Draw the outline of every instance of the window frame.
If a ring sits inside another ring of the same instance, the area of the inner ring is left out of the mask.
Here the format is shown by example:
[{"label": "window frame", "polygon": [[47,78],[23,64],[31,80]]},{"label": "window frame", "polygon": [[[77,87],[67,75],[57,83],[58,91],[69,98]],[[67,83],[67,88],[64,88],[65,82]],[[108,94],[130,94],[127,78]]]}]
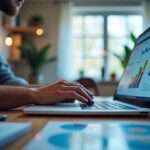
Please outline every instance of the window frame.
[{"label": "window frame", "polygon": [[94,9],[90,10],[82,8],[78,8],[74,9],[73,14],[73,16],[102,16],[104,20],[103,31],[104,29],[103,40],[103,44],[105,51],[106,49],[106,54],[107,55],[103,56],[103,62],[104,60],[103,67],[104,67],[103,70],[103,74],[99,80],[102,81],[109,81],[108,66],[108,48],[109,46],[108,47],[109,42],[107,41],[109,41],[108,26],[108,17],[111,16],[115,15],[122,16],[138,15],[143,16],[142,14],[142,10],[141,7],[129,7],[131,8],[127,7],[128,8],[122,7],[123,8],[121,11],[121,7],[119,8],[120,7],[116,7],[120,9],[118,11],[114,6],[112,11],[110,6],[110,10],[101,9],[96,11]]}]

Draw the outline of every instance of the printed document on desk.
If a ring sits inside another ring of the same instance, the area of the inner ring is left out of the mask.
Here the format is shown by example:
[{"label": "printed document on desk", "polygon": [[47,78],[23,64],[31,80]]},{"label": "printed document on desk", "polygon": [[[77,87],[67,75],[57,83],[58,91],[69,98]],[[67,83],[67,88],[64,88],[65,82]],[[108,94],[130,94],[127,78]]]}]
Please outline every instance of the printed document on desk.
[{"label": "printed document on desk", "polygon": [[150,124],[147,122],[133,122],[117,121],[100,121],[98,122],[50,122],[36,135],[32,141],[23,148],[23,150],[31,150],[35,149],[42,150],[107,150],[150,150]]}]

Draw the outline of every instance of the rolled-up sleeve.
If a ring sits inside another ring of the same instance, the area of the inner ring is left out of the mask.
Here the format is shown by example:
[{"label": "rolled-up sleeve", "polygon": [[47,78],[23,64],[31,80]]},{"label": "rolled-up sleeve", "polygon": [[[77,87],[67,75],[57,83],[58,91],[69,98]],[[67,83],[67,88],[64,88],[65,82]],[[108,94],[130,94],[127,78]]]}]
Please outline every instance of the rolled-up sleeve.
[{"label": "rolled-up sleeve", "polygon": [[24,86],[28,85],[28,82],[23,79],[19,77],[15,76],[10,67],[0,56],[0,85],[13,85]]}]

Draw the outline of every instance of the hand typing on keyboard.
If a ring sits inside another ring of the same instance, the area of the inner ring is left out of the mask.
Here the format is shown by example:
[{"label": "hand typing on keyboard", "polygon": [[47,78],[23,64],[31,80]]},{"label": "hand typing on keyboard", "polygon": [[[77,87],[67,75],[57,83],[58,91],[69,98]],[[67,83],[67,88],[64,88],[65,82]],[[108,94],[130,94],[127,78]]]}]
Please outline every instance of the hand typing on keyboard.
[{"label": "hand typing on keyboard", "polygon": [[80,104],[80,107],[83,109],[94,105],[94,101],[88,103],[84,103]]},{"label": "hand typing on keyboard", "polygon": [[94,105],[94,101],[89,101],[86,105],[90,106]]}]

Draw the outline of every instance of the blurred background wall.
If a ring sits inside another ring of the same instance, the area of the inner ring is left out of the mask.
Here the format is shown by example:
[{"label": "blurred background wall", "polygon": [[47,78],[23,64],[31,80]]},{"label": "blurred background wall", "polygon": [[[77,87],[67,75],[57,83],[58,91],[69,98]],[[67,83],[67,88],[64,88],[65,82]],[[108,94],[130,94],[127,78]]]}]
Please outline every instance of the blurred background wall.
[{"label": "blurred background wall", "polygon": [[[125,32],[124,31],[128,32],[126,36],[121,36],[122,41],[118,42],[118,46],[111,49],[121,55],[123,54],[123,46],[126,44],[133,47],[133,43],[129,39],[129,34],[133,31],[137,36],[149,26],[150,22],[150,1],[148,0],[85,0],[26,0],[19,16],[15,18],[16,23],[13,26],[14,29],[8,31],[0,27],[0,54],[10,60],[10,52],[12,48],[6,45],[5,41],[8,36],[18,33],[24,38],[29,37],[33,40],[38,49],[48,43],[51,45],[48,55],[57,59],[51,63],[44,65],[40,71],[41,76],[42,75],[40,83],[45,84],[54,82],[60,79],[75,80],[81,77],[89,77],[93,79],[98,83],[102,83],[100,89],[102,89],[106,81],[110,83],[115,82],[114,87],[120,78],[123,71],[123,69],[119,61],[114,56],[110,56],[111,47],[115,45],[108,44],[111,39],[111,33],[112,35],[112,39],[117,35],[115,28],[110,27],[111,21],[114,23],[114,27],[119,24],[120,28],[120,31]],[[39,16],[44,20],[41,28],[45,31],[41,37],[37,35],[35,36],[26,33],[32,30],[35,31],[28,25],[33,16]],[[15,61],[10,61],[15,72],[19,75],[28,79],[29,71],[30,67],[23,61]],[[86,36],[90,33],[97,37],[95,30],[101,35],[96,39],[92,39],[92,36]],[[79,23],[86,24],[84,20],[92,20],[82,28]],[[114,89],[107,82],[107,86],[111,89],[109,93],[113,93]],[[84,38],[90,39],[86,46]],[[139,22],[131,21],[133,16]],[[100,40],[99,44],[95,42],[98,38]],[[96,19],[101,21],[96,24]],[[114,20],[120,18],[117,23]],[[82,40],[79,40],[79,36],[82,36]],[[114,70],[118,67],[120,71]],[[97,25],[101,26],[100,28],[96,28]],[[1,23],[4,21],[1,17]],[[131,24],[131,28],[130,26],[125,23]],[[103,93],[108,90],[106,88]],[[90,31],[92,25],[93,29]],[[134,27],[140,28],[138,30]],[[109,66],[113,63],[112,67]]]}]

